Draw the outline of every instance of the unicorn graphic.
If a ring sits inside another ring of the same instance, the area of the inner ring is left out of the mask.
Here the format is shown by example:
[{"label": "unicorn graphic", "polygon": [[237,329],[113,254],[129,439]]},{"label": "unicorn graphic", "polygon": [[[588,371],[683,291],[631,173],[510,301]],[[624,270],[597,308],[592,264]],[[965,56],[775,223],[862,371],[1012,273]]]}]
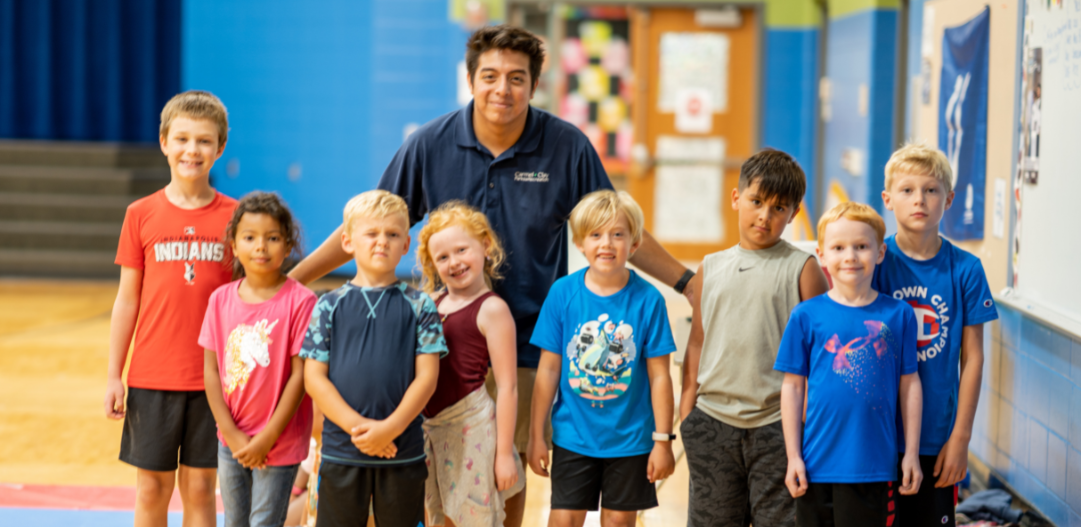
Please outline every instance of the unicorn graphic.
[{"label": "unicorn graphic", "polygon": [[271,323],[264,319],[253,325],[239,324],[230,334],[227,341],[226,352],[225,393],[230,394],[238,388],[243,389],[246,385],[251,374],[257,366],[267,367],[270,363],[269,344],[274,341],[269,337],[278,320]]}]

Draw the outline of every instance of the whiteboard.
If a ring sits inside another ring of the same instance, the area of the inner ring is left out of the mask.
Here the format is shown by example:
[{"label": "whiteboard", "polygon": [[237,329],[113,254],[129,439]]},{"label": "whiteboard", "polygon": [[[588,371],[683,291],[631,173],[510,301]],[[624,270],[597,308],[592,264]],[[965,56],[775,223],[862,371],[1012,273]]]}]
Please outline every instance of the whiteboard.
[{"label": "whiteboard", "polygon": [[[1036,184],[1022,183],[1015,178],[1015,185],[1020,184],[1020,211],[1016,226],[1018,244],[1015,263],[1016,281],[1013,288],[1024,298],[1081,323],[1081,220],[1081,117],[1081,0],[1067,0],[1063,2],[1029,1],[1025,24],[1025,49],[1041,48],[1042,54],[1038,173]],[[1018,135],[1020,142],[1032,131],[1023,128]],[[1021,97],[1022,114],[1028,98],[1023,90]],[[1015,152],[1020,152],[1022,145],[1015,145]],[[1022,56],[1022,71],[1026,59]]]}]

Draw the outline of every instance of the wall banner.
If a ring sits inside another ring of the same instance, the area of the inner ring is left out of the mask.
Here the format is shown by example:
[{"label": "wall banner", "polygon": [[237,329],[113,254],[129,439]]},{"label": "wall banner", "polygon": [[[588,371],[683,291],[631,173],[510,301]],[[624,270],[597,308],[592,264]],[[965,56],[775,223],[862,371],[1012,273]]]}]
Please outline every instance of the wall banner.
[{"label": "wall banner", "polygon": [[939,148],[947,155],[953,172],[955,197],[952,207],[946,211],[942,224],[942,233],[954,240],[982,239],[984,235],[984,206],[986,187],[987,100],[988,87],[990,8],[985,8],[983,12],[961,26],[946,28],[943,40],[941,83],[939,95]]}]

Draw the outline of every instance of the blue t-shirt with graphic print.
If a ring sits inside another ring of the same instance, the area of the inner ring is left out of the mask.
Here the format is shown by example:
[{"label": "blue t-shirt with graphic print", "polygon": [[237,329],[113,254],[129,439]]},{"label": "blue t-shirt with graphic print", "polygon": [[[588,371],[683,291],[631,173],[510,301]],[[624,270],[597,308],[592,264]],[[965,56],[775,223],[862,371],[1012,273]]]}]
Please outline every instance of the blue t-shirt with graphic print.
[{"label": "blue t-shirt with graphic print", "polygon": [[653,447],[652,433],[655,429],[650,387],[645,358],[662,357],[676,350],[670,327],[664,298],[658,290],[631,270],[627,286],[611,296],[600,296],[590,291],[583,283],[587,268],[556,281],[544,302],[531,341],[535,346],[561,356],[561,375],[552,413],[553,442],[560,447],[582,455],[598,458],[626,457],[650,453]]},{"label": "blue t-shirt with graphic print", "polygon": [[896,481],[897,422],[900,376],[916,372],[916,328],[912,310],[905,304],[880,293],[872,303],[862,307],[851,307],[840,304],[825,294],[803,301],[793,310],[782,338],[774,368],[780,371],[807,377],[807,410],[802,443],[802,453],[809,481],[815,483],[859,483]]},{"label": "blue t-shirt with graphic print", "polygon": [[[414,378],[416,355],[430,353],[447,354],[447,349],[439,316],[434,303],[427,295],[400,281],[390,286],[377,288],[361,287],[349,283],[321,297],[315,306],[300,356],[328,364],[328,377],[345,401],[363,417],[379,420],[387,418],[397,408]],[[419,414],[395,441],[397,455],[389,460],[362,454],[351,441],[349,432],[327,418],[324,426],[322,456],[325,461],[358,466],[404,465],[424,461],[422,425]]]},{"label": "blue t-shirt with graphic print", "polygon": [[[958,405],[960,351],[963,327],[994,321],[998,316],[981,262],[977,257],[957,247],[943,237],[941,249],[933,258],[924,261],[911,259],[898,248],[895,235],[886,239],[887,253],[883,263],[875,268],[873,288],[911,306],[916,316],[918,369],[923,389],[923,406],[920,449],[920,455],[937,456],[952,432]],[[904,451],[903,441],[898,445]]]}]

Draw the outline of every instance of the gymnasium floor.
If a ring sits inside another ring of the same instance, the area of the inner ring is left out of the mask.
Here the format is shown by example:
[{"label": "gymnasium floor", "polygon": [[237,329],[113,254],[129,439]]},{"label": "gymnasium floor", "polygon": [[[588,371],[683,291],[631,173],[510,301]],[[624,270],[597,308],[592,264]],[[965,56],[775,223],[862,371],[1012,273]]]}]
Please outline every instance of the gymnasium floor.
[{"label": "gymnasium floor", "polygon": [[[108,420],[103,416],[102,403],[107,364],[109,317],[117,286],[115,281],[56,281],[0,279],[0,526],[85,527],[131,525],[133,517],[135,469],[117,460],[122,423]],[[643,513],[639,523],[649,527],[686,526],[687,482],[686,462],[680,459],[675,474],[662,485],[658,496],[661,507]],[[527,468],[529,493],[524,526],[533,527],[547,525],[549,488],[547,479],[536,477]],[[673,292],[668,292],[670,316],[689,316],[689,305]],[[170,514],[170,525],[180,525],[180,512]],[[586,525],[599,525],[597,514],[591,514]],[[170,510],[181,511],[177,495]],[[324,282],[325,287],[335,287],[342,280]],[[678,368],[673,368],[673,377],[678,380]]]}]

